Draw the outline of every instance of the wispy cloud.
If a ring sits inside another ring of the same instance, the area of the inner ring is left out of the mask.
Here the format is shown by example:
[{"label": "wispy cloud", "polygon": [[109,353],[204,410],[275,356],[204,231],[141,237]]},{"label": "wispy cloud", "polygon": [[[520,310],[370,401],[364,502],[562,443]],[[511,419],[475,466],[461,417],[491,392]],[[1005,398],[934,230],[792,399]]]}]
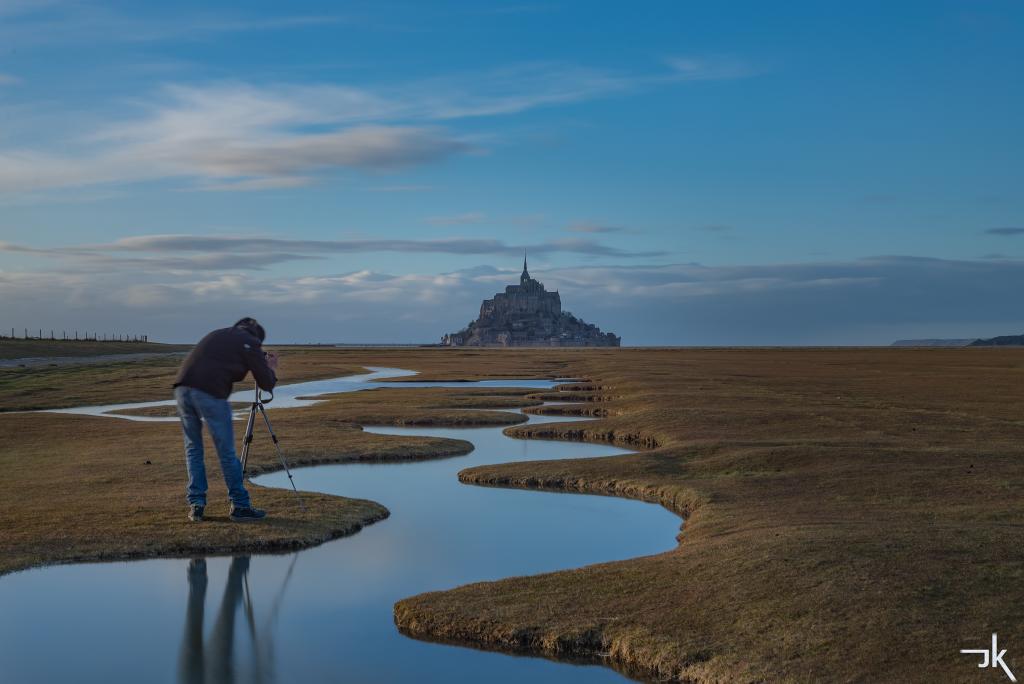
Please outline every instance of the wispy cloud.
[{"label": "wispy cloud", "polygon": [[0,73],[0,86],[15,85],[21,83],[21,79],[13,75],[4,73]]},{"label": "wispy cloud", "polygon": [[727,80],[750,77],[759,73],[759,69],[749,62],[729,57],[673,56],[665,60],[673,70],[676,79],[704,81],[711,80]]},{"label": "wispy cloud", "polygon": [[435,225],[446,226],[457,225],[478,224],[485,221],[486,215],[480,212],[468,212],[459,214],[427,217],[425,222]]},{"label": "wispy cloud", "polygon": [[[112,243],[40,248],[0,241],[0,252],[14,253],[61,259],[89,268],[118,266],[185,270],[192,268],[199,270],[252,270],[287,261],[322,258],[326,254],[340,254],[378,252],[433,254],[520,256],[526,249],[531,254],[575,254],[593,256],[632,258],[663,256],[663,252],[622,250],[591,240],[558,240],[525,245],[512,245],[493,239],[458,238],[427,240],[302,240],[247,236],[147,235],[119,239]],[[127,254],[151,255],[146,257],[124,256]]]},{"label": "wispy cloud", "polygon": [[194,188],[203,191],[220,192],[218,191],[249,192],[299,187],[311,184],[316,181],[312,176],[276,176],[252,178],[221,183],[204,183]]},{"label": "wispy cloud", "polygon": [[984,231],[986,234],[1004,236],[1015,236],[1024,234],[1024,227],[998,227],[994,228],[990,228]]},{"label": "wispy cloud", "polygon": [[287,15],[259,18],[247,14],[207,11],[197,12],[177,11],[143,17],[138,13],[124,13],[108,5],[48,0],[32,0],[31,2],[7,1],[0,3],[0,17],[6,17],[0,28],[0,43],[10,48],[28,48],[39,46],[88,44],[95,42],[143,43],[176,40],[198,41],[233,33],[280,31],[335,24],[346,21],[345,17],[334,15]]},{"label": "wispy cloud", "polygon": [[422,192],[434,190],[434,186],[428,185],[422,185],[410,184],[402,185],[394,185],[372,186],[365,189],[369,192],[380,192],[384,193],[405,192]]},{"label": "wispy cloud", "polygon": [[192,179],[198,189],[247,190],[294,186],[309,182],[312,173],[333,168],[390,169],[429,162],[470,148],[470,144],[434,126],[379,125],[355,121],[354,110],[364,98],[360,93],[331,90],[328,104],[322,91],[289,92],[235,85],[203,87],[165,87],[158,102],[146,105],[143,117],[109,125],[65,146],[68,152],[49,152],[37,149],[0,148],[0,192],[22,192],[52,188],[175,178]]},{"label": "wispy cloud", "polygon": [[59,4],[59,0],[0,0],[0,17],[5,17],[9,18],[21,15],[36,13]]},{"label": "wispy cloud", "polygon": [[[707,78],[731,78],[733,73],[715,66],[691,64],[652,74],[632,74],[559,63],[528,63],[482,72],[432,78],[373,89],[335,84],[282,84],[260,85],[236,82],[168,85],[130,103],[138,114],[98,126],[85,134],[63,139],[52,130],[36,131],[37,143],[0,146],[0,194],[90,185],[178,179],[204,190],[252,190],[299,186],[335,169],[387,170],[427,163],[479,149],[483,134],[461,135],[446,128],[460,119],[511,115],[529,110],[614,95],[691,79],[708,68]],[[28,111],[21,125],[27,131],[40,114]],[[27,133],[19,136],[20,142],[30,138]]]},{"label": "wispy cloud", "polygon": [[0,242],[0,253],[8,253],[61,260],[69,264],[68,272],[79,272],[140,271],[149,273],[168,272],[183,274],[206,271],[262,270],[272,265],[295,261],[323,259],[320,255],[279,251],[265,251],[240,249],[233,252],[191,254],[172,251],[161,253],[162,250],[146,250],[156,254],[142,256],[118,254],[118,249],[100,245],[96,246],[38,248],[4,242]]},{"label": "wispy cloud", "polygon": [[627,231],[625,227],[603,225],[589,222],[578,222],[565,227],[567,231],[572,232],[592,234],[599,234],[618,233]]}]

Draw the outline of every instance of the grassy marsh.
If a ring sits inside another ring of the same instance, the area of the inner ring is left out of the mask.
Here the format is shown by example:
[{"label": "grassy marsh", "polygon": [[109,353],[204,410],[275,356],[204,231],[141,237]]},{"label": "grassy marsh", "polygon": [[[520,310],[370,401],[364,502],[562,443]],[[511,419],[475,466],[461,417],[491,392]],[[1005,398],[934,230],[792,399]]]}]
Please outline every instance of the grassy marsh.
[{"label": "grassy marsh", "polygon": [[[508,414],[463,409],[534,404],[542,397],[581,403],[524,410],[599,416],[598,422],[509,426],[511,436],[609,442],[637,449],[637,453],[607,458],[502,464],[464,470],[459,479],[476,485],[598,492],[659,502],[687,518],[679,546],[669,553],[530,577],[517,577],[407,598],[395,606],[396,623],[411,636],[559,657],[598,657],[638,677],[687,681],[922,681],[966,679],[977,669],[958,649],[981,648],[994,630],[1008,646],[1024,641],[1021,591],[1024,468],[1019,455],[1024,426],[1018,414],[1024,354],[1014,349],[658,350],[346,350],[296,351],[291,372],[327,373],[373,365],[419,369],[422,378],[575,377],[564,392],[405,389],[338,395],[312,408],[277,410],[272,418],[292,461],[302,463],[454,456],[470,447],[458,441],[367,434],[359,424],[447,425],[469,420],[503,422]],[[47,562],[315,544],[385,514],[376,503],[313,495],[311,516],[300,517],[287,491],[257,489],[254,498],[277,518],[271,526],[189,526],[183,520],[183,466],[176,424],[137,424],[77,416],[1,414],[0,495],[9,504],[0,541],[0,572]],[[97,403],[130,391],[133,379],[126,377],[94,391]],[[211,517],[226,515],[222,484],[211,471]],[[256,470],[274,468],[269,447],[253,455]],[[40,389],[38,401],[55,401]]]},{"label": "grassy marsh", "polygon": [[575,393],[606,417],[596,423],[519,426],[506,429],[512,436],[605,441],[641,449],[637,454],[595,459],[506,464],[473,468],[459,474],[464,482],[483,485],[608,493],[659,502],[687,518],[679,547],[670,553],[531,577],[514,578],[412,597],[396,604],[396,623],[408,634],[509,650],[572,656],[597,654],[638,677],[686,681],[966,681],[977,669],[958,649],[984,647],[993,630],[1008,644],[1024,642],[1022,612],[1024,466],[1020,458],[1024,421],[1019,417],[1024,355],[1016,350],[879,350],[646,350],[596,351],[572,370],[592,381],[578,384]]},{"label": "grassy marsh", "polygon": [[[245,526],[222,524],[227,514],[226,494],[207,435],[210,524],[191,525],[185,521],[184,470],[180,430],[177,423],[139,423],[99,417],[13,412],[30,408],[169,398],[171,380],[180,360],[151,359],[127,364],[30,368],[7,376],[6,414],[0,412],[0,498],[9,503],[0,527],[0,573],[48,563],[197,553],[270,550],[312,545],[346,533],[387,515],[385,508],[371,501],[307,494],[310,512],[302,515],[287,491],[254,487],[254,500],[273,514],[267,525]],[[338,462],[402,460],[458,456],[470,452],[472,445],[462,440],[375,435],[362,431],[360,424],[509,425],[525,419],[510,412],[464,409],[503,408],[534,404],[513,390],[392,389],[385,387],[376,391],[335,395],[321,404],[297,409],[274,409],[272,419],[293,466]],[[281,375],[283,383],[364,372],[364,364],[395,365],[400,359],[314,349],[286,349]],[[271,471],[279,467],[267,440],[255,440],[249,474]],[[474,367],[448,358],[433,371],[452,377],[448,362],[461,378]]]},{"label": "grassy marsh", "polygon": [[149,342],[132,342],[77,340],[30,340],[6,338],[0,340],[0,359],[36,358],[41,357],[84,357],[119,354],[168,353],[187,351],[190,345],[178,345]]}]

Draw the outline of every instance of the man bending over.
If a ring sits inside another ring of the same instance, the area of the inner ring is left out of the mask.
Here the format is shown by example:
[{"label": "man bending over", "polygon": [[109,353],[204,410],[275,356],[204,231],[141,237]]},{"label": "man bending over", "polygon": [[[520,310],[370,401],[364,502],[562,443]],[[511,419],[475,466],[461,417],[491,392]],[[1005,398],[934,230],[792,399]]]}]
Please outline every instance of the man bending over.
[{"label": "man bending over", "polygon": [[206,502],[207,485],[201,424],[205,421],[215,445],[231,503],[230,520],[238,522],[258,520],[266,516],[264,511],[253,508],[248,492],[244,486],[242,468],[235,450],[231,408],[228,400],[234,383],[243,380],[250,371],[261,390],[271,391],[276,383],[277,356],[272,353],[264,353],[261,346],[265,338],[264,328],[253,318],[243,318],[231,327],[216,330],[208,334],[196,345],[183,362],[174,383],[175,396],[183,430],[188,482],[187,488],[188,518],[195,522],[202,521]]}]

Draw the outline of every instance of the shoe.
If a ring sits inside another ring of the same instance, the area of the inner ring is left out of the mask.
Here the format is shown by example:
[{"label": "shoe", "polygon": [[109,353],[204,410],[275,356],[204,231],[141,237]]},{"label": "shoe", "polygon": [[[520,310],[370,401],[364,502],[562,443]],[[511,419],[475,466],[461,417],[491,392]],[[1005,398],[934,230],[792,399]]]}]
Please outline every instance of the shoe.
[{"label": "shoe", "polygon": [[203,521],[204,511],[205,507],[203,505],[191,504],[189,510],[188,519],[193,522],[199,522]]},{"label": "shoe", "polygon": [[262,510],[249,507],[250,508],[240,508],[232,507],[230,514],[230,520],[237,522],[248,522],[262,519],[266,516],[266,512]]}]

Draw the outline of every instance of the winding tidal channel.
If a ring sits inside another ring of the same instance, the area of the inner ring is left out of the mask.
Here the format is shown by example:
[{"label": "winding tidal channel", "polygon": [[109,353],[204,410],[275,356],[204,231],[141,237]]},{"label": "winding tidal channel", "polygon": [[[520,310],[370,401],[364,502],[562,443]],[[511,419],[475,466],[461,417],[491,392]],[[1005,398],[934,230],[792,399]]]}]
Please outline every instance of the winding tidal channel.
[{"label": "winding tidal channel", "polygon": [[[392,622],[392,605],[403,597],[478,581],[538,573],[662,552],[674,548],[681,519],[658,505],[612,497],[489,488],[461,484],[456,478],[460,469],[483,464],[614,455],[625,451],[610,446],[567,442],[512,440],[500,428],[375,428],[370,432],[447,437],[472,441],[475,451],[465,456],[417,462],[327,465],[294,470],[298,488],[374,500],[389,508],[391,516],[353,535],[293,554],[153,560],[57,566],[21,572],[0,579],[0,671],[9,683],[54,682],[595,682],[624,680],[620,674],[599,665],[580,665],[423,642],[401,636]],[[305,403],[302,396],[373,389],[378,378],[412,375],[397,369],[374,369],[367,375],[282,386],[268,410]],[[553,382],[528,380],[447,383],[405,382],[387,387],[552,387]],[[119,409],[166,404],[167,402],[82,408],[68,411],[100,415]],[[253,480],[263,486],[289,487],[284,473],[273,473]],[[573,421],[571,417],[529,416],[529,423]]]}]

